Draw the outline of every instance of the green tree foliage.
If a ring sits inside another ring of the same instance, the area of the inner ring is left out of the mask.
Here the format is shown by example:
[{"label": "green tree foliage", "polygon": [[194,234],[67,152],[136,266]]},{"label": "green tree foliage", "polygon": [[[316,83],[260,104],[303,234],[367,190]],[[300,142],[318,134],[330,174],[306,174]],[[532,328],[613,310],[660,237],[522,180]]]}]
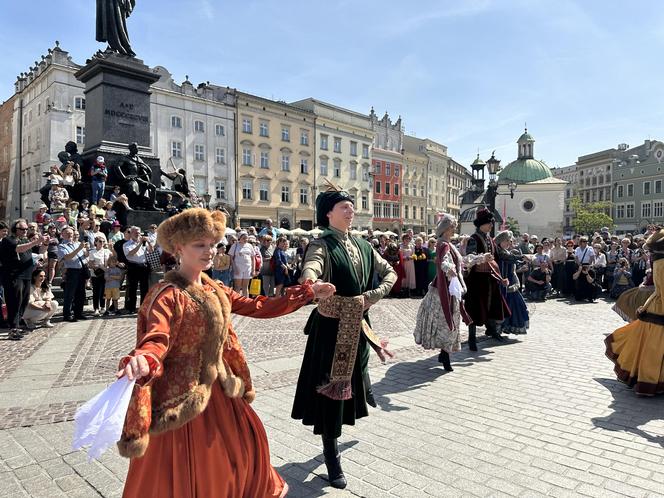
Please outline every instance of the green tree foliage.
[{"label": "green tree foliage", "polygon": [[520,235],[520,230],[518,220],[515,219],[511,217],[507,217],[505,221],[506,228],[512,232],[515,237],[521,236]]},{"label": "green tree foliage", "polygon": [[607,209],[610,213],[611,202],[607,201],[600,202],[584,203],[580,197],[571,200],[570,205],[571,210],[575,213],[572,224],[576,233],[586,234],[590,235],[598,231],[603,227],[608,227],[611,231],[614,225],[612,217],[606,214]]}]

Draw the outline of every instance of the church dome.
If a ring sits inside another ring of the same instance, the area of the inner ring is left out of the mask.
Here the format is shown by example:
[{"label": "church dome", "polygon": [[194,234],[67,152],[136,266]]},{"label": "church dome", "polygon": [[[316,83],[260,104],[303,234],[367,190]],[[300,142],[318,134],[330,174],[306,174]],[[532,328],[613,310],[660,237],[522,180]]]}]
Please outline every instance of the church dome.
[{"label": "church dome", "polygon": [[514,182],[518,184],[521,183],[527,183],[544,179],[549,178],[553,176],[549,168],[544,162],[530,158],[524,158],[515,160],[506,166],[499,174],[499,183],[506,183]]},{"label": "church dome", "polygon": [[545,179],[553,176],[549,167],[542,161],[534,159],[534,138],[528,132],[527,127],[524,132],[517,141],[518,147],[518,158],[506,166],[503,170],[499,172],[499,182],[504,184],[512,182],[519,184],[527,183]]}]

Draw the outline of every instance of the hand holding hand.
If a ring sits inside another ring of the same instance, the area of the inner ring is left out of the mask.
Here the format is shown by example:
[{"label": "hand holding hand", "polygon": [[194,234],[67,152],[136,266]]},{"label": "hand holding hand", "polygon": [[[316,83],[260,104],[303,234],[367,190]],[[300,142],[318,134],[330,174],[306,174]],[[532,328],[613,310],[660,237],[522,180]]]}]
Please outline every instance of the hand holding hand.
[{"label": "hand holding hand", "polygon": [[486,253],[484,256],[484,261],[485,263],[489,263],[495,259],[491,253]]},{"label": "hand holding hand", "polygon": [[336,292],[336,288],[333,284],[321,281],[317,281],[312,284],[312,290],[314,291],[315,299],[320,299],[318,300],[326,299],[330,297]]},{"label": "hand holding hand", "polygon": [[125,367],[125,368],[120,370],[116,373],[116,377],[120,378],[126,375],[129,380],[139,379],[149,374],[150,370],[149,365],[147,361],[143,355],[132,357]]}]

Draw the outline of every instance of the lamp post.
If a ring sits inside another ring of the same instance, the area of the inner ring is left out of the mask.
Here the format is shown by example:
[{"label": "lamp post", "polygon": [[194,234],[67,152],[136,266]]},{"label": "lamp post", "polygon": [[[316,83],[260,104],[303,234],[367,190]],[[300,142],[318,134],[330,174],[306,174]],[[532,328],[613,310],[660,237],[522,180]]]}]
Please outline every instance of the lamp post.
[{"label": "lamp post", "polygon": [[210,209],[210,205],[211,195],[207,192],[202,196],[205,203],[205,207],[209,210]]},{"label": "lamp post", "polygon": [[[517,184],[513,182],[508,183],[509,194],[500,194],[497,192],[498,186],[497,176],[501,169],[499,160],[495,158],[495,151],[493,151],[491,158],[486,162],[489,174],[489,181],[485,198],[488,204],[488,208],[492,215],[495,213],[495,203],[497,195],[508,195],[513,199]],[[491,236],[495,237],[495,222],[491,229]]]}]

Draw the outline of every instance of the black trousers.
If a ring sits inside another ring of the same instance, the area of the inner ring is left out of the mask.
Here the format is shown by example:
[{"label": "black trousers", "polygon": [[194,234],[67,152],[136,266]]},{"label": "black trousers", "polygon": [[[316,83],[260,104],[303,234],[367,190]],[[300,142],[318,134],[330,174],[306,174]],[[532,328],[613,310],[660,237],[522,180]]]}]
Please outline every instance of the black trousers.
[{"label": "black trousers", "polygon": [[66,276],[64,293],[63,314],[64,319],[75,317],[79,317],[83,315],[83,311],[85,299],[85,287],[87,271],[83,269],[66,269]]},{"label": "black trousers", "polygon": [[126,278],[127,278],[127,283],[125,299],[125,310],[132,312],[136,311],[137,293],[139,286],[141,295],[140,301],[141,305],[149,289],[149,270],[147,266],[128,262]]},{"label": "black trousers", "polygon": [[104,299],[105,279],[103,276],[99,277],[93,275],[91,279],[93,295],[93,307],[96,311],[104,308]]},{"label": "black trousers", "polygon": [[3,275],[2,282],[7,310],[7,323],[10,328],[18,328],[20,324],[20,320],[23,313],[28,304],[31,285],[31,279],[14,278]]}]

